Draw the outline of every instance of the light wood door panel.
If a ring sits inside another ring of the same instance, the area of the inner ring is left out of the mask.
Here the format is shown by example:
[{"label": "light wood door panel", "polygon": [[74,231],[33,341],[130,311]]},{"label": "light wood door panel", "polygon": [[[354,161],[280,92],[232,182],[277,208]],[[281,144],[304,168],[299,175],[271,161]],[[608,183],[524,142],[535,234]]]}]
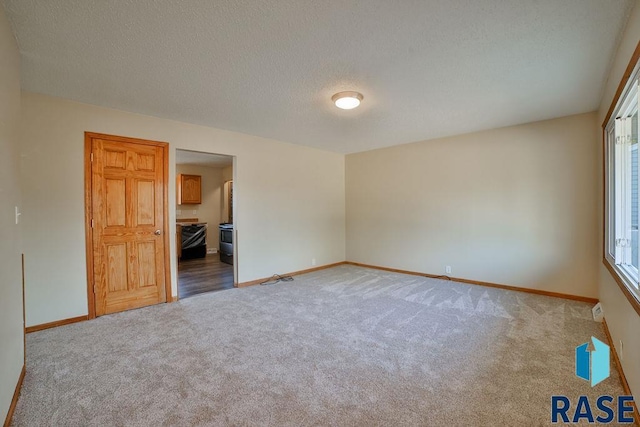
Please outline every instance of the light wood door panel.
[{"label": "light wood door panel", "polygon": [[113,244],[105,244],[104,247],[106,258],[106,267],[104,274],[106,278],[106,283],[108,287],[108,293],[111,294],[119,292],[126,292],[128,289],[128,283],[127,272],[128,268],[126,264],[127,256],[127,247],[126,243],[115,243]]},{"label": "light wood door panel", "polygon": [[105,136],[91,138],[91,199],[93,270],[95,301],[95,312],[96,316],[167,301],[165,253],[166,212],[165,195],[166,147],[133,142],[123,142],[121,138],[116,137],[112,140]]},{"label": "light wood door panel", "polygon": [[118,179],[113,179],[105,178],[104,185],[104,199],[105,217],[106,225],[110,227],[126,227],[126,206],[125,202],[126,198],[126,181],[124,178]]},{"label": "light wood door panel", "polygon": [[156,203],[155,196],[155,184],[153,180],[136,180],[134,188],[136,192],[137,203],[135,204],[136,212],[136,225],[140,226],[143,225],[154,225],[156,216],[155,207]]}]

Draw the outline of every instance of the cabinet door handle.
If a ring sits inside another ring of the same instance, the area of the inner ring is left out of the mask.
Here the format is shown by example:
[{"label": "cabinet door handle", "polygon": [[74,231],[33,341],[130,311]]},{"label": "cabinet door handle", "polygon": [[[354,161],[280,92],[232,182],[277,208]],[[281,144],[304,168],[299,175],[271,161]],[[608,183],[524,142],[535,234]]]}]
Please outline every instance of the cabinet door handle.
[{"label": "cabinet door handle", "polygon": [[155,235],[161,235],[162,231],[161,233],[161,230],[156,230],[155,233]]}]

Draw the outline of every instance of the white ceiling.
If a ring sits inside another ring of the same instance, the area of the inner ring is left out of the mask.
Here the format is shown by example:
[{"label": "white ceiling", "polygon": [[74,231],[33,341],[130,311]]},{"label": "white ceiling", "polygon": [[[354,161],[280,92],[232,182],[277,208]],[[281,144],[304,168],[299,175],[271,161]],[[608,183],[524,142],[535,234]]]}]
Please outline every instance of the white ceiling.
[{"label": "white ceiling", "polygon": [[194,165],[215,168],[223,168],[232,165],[232,157],[230,156],[205,153],[186,150],[176,150],[176,164],[181,165]]},{"label": "white ceiling", "polygon": [[[22,53],[23,89],[98,105],[221,128],[346,153],[591,111],[597,108],[608,69],[633,0],[371,0],[363,1],[331,0],[202,0],[198,1],[152,0],[3,0]],[[365,96],[360,108],[350,111],[338,110],[329,97],[342,90],[358,90]]]}]

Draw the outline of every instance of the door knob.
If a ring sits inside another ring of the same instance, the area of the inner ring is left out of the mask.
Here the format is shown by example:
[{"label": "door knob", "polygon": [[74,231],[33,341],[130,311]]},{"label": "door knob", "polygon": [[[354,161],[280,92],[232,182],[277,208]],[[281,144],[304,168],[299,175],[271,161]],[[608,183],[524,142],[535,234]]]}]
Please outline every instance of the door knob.
[{"label": "door knob", "polygon": [[161,235],[161,230],[156,230],[155,233],[155,235]]}]

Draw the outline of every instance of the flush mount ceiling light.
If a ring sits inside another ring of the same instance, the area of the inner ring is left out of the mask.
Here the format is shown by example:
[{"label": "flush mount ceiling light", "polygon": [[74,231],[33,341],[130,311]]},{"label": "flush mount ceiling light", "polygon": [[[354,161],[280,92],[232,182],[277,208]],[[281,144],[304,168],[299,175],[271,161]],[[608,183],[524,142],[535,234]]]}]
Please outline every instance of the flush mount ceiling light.
[{"label": "flush mount ceiling light", "polygon": [[332,96],[332,100],[338,108],[349,110],[358,107],[363,99],[363,95],[358,92],[352,91],[346,91],[344,92],[339,92]]}]

